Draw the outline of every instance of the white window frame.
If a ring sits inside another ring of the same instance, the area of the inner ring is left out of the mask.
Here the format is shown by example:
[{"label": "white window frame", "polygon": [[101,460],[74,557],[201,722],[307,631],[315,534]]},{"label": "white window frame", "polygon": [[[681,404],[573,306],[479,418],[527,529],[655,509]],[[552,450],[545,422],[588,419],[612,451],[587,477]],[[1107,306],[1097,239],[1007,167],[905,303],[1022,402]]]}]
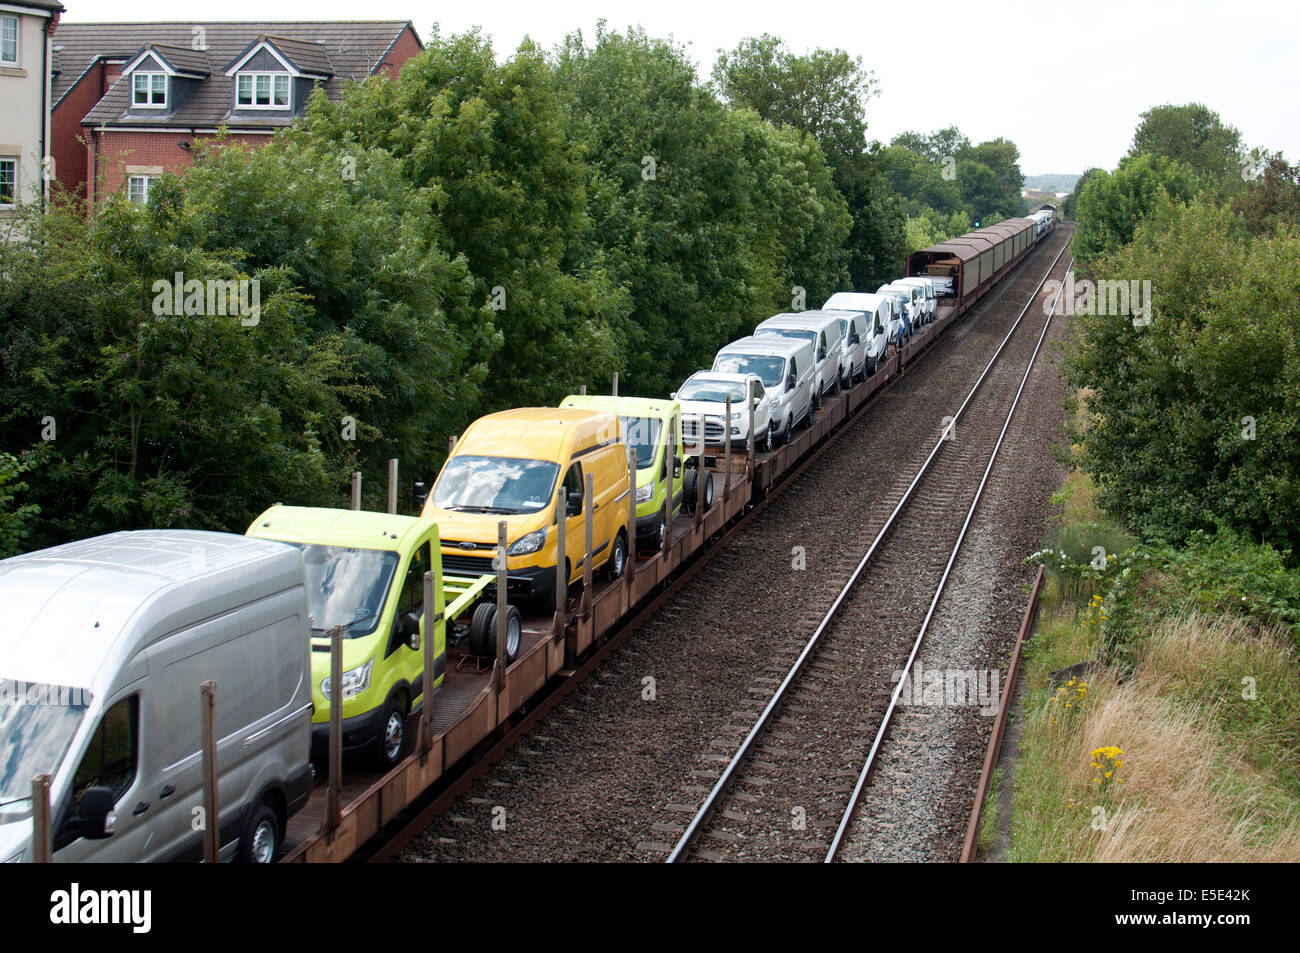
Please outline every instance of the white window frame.
[{"label": "white window frame", "polygon": [[[131,75],[131,95],[130,108],[165,109],[167,105],[168,95],[168,76],[165,72],[151,71],[133,71]],[[143,103],[137,102],[136,98],[139,90],[137,81],[142,79],[146,81],[144,90],[148,101]],[[157,83],[161,79],[162,102],[153,102],[153,95],[158,92]]]},{"label": "white window frame", "polygon": [[[293,86],[291,74],[285,71],[250,71],[240,71],[235,74],[235,107],[239,109],[256,110],[291,110],[293,105]],[[285,104],[274,104],[276,79],[283,77],[285,84]],[[249,96],[251,101],[247,103],[240,102],[241,94],[240,86],[246,78],[249,85]],[[266,79],[266,102],[259,102],[260,92],[258,86],[261,79]]]},{"label": "white window frame", "polygon": [[[127,194],[128,200],[136,204],[143,205],[147,205],[151,183],[156,177],[152,175],[133,173],[128,175],[127,184]],[[134,185],[137,181],[142,182],[142,187],[140,193],[140,200],[137,202],[132,193]]]},{"label": "white window frame", "polygon": [[8,164],[12,166],[12,180],[13,194],[11,202],[0,202],[0,209],[6,210],[15,208],[18,204],[19,190],[19,170],[20,168],[19,157],[15,156],[0,156],[0,164]]},{"label": "white window frame", "polygon": [[[0,66],[15,68],[20,67],[21,55],[21,21],[17,15],[5,13],[0,15]],[[11,21],[13,25],[13,51],[14,55],[11,60],[4,57],[4,34],[6,25]]]}]

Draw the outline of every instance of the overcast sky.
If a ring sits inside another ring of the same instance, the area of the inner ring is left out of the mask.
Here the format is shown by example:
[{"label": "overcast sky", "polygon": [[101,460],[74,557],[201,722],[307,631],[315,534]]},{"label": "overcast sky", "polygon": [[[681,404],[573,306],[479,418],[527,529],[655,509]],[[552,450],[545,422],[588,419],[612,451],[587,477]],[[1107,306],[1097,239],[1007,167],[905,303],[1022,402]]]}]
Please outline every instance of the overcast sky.
[{"label": "overcast sky", "polygon": [[424,41],[436,19],[445,35],[480,26],[493,38],[498,59],[514,50],[526,34],[549,49],[575,28],[590,37],[599,17],[618,30],[632,24],[685,45],[706,79],[719,48],[731,49],[744,37],[773,32],[798,53],[817,47],[839,47],[859,57],[879,82],[879,93],[866,105],[870,136],[885,141],[904,130],[930,131],[954,123],[974,142],[1004,135],[1019,145],[1024,174],[1081,172],[1087,166],[1113,167],[1128,147],[1141,111],[1160,103],[1202,101],[1242,131],[1246,144],[1284,151],[1293,162],[1300,156],[1300,107],[1296,44],[1300,36],[1300,4],[1251,0],[1012,2],[982,0],[930,3],[803,0],[716,5],[703,0],[645,0],[635,3],[608,0],[498,0],[437,4],[421,0],[274,0],[187,0],[64,0],[67,22],[146,20],[337,19],[410,19]]}]

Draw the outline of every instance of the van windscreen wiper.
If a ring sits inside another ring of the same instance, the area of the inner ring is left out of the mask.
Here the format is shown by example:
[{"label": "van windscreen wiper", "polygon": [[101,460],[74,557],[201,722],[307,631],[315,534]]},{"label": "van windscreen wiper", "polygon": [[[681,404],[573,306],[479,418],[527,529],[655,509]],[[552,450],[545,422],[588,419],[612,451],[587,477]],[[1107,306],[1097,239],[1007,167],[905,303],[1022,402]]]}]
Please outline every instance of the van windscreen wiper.
[{"label": "van windscreen wiper", "polygon": [[488,514],[513,515],[517,513],[517,510],[510,508],[483,506],[460,505],[458,506],[452,506],[447,508],[459,511]]}]

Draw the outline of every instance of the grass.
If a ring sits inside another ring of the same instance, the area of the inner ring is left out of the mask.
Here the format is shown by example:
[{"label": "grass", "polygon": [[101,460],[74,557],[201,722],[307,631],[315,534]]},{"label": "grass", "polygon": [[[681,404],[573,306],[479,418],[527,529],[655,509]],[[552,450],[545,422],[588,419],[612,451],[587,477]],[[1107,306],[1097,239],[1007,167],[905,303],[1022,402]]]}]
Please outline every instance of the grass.
[{"label": "grass", "polygon": [[[1010,783],[1014,784],[1009,861],[1096,861],[1219,862],[1300,861],[1300,652],[1291,633],[1264,620],[1190,604],[1184,592],[1143,579],[1141,632],[1124,667],[1105,664],[1097,623],[1101,607],[1091,601],[1106,588],[1050,570],[1037,626],[1026,645],[1025,689],[1019,754]],[[1133,539],[1095,506],[1093,486],[1086,476],[1073,472],[1052,501],[1062,507],[1059,524],[1044,545],[1066,550],[1077,563],[1093,544],[1121,554]],[[1098,661],[1093,671],[1066,686],[1053,681],[1051,673],[1085,660]],[[1104,788],[1096,764],[1113,767],[1095,752],[1111,745],[1122,750]]]},{"label": "grass", "polygon": [[980,854],[987,853],[991,847],[998,831],[999,795],[1003,772],[1002,764],[998,764],[994,769],[985,797],[977,839],[977,849]]}]

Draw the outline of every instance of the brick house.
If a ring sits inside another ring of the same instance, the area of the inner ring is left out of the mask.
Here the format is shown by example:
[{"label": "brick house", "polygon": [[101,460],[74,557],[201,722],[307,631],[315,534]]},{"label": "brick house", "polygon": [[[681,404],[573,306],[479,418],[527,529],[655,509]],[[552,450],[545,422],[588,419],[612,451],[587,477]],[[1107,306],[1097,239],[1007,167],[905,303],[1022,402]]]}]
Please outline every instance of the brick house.
[{"label": "brick house", "polygon": [[41,200],[45,194],[47,181],[41,166],[49,148],[50,126],[50,102],[49,74],[51,63],[51,33],[64,7],[55,0],[0,0],[0,218],[21,204]]},{"label": "brick house", "polygon": [[192,164],[195,144],[225,128],[231,140],[260,144],[300,116],[313,89],[319,84],[330,98],[340,98],[347,85],[381,73],[395,76],[405,62],[423,47],[410,21],[330,21],[326,22],[202,23],[60,23],[54,34],[52,142],[57,181],[64,191],[83,191],[92,204],[97,196],[124,191],[135,201],[146,200],[151,180],[164,172],[180,171]]}]

